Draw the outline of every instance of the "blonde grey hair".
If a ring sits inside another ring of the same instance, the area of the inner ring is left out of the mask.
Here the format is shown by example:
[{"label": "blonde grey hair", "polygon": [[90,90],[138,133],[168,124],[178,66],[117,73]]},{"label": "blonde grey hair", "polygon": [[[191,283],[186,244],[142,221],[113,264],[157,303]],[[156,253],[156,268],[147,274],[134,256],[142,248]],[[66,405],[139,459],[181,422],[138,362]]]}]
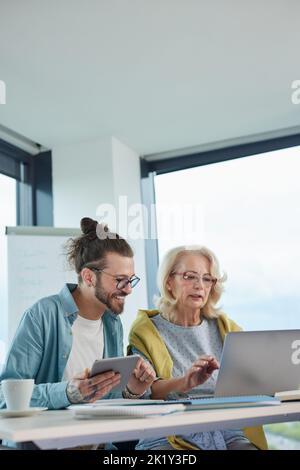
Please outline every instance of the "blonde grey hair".
[{"label": "blonde grey hair", "polygon": [[171,273],[176,270],[176,267],[182,258],[186,255],[201,255],[208,259],[210,266],[210,274],[217,279],[216,285],[212,286],[206,305],[201,310],[201,314],[207,318],[217,318],[221,312],[220,308],[217,308],[216,306],[224,290],[223,284],[227,277],[224,273],[221,277],[219,263],[214,253],[209,249],[200,245],[194,245],[192,246],[182,246],[176,247],[168,251],[164,257],[159,267],[157,275],[157,283],[160,294],[155,300],[156,307],[158,308],[164,318],[171,322],[173,317],[172,313],[176,309],[177,300],[172,296],[167,288],[167,282]]}]

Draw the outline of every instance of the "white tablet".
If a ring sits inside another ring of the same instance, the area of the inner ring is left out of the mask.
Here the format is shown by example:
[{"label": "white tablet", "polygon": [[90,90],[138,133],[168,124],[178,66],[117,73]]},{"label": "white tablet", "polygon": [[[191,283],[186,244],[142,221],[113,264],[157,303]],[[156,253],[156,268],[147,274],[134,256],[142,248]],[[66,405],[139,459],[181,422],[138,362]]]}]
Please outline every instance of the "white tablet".
[{"label": "white tablet", "polygon": [[107,358],[95,361],[92,367],[90,375],[91,377],[108,371],[112,371],[117,372],[121,374],[120,383],[113,388],[113,390],[118,390],[116,389],[124,390],[127,384],[132,373],[135,368],[140,357],[139,355],[133,355],[129,356],[111,358]]}]

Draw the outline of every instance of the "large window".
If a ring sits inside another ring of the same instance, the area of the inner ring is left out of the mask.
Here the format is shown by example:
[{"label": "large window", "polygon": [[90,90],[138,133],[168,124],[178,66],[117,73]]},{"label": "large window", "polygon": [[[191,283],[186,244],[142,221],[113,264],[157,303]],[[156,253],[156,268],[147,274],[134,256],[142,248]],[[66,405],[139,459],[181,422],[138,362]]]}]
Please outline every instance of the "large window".
[{"label": "large window", "polygon": [[16,180],[10,177],[4,175],[0,173],[0,222],[1,232],[4,226],[11,225],[16,225],[16,217],[17,213],[16,206],[16,184],[17,184]]},{"label": "large window", "polygon": [[[299,183],[300,165],[300,146],[268,153],[161,175],[155,177],[155,189],[157,208],[157,224],[160,259],[169,247],[184,244],[203,244],[209,247],[215,252],[228,276],[226,291],[221,300],[224,310],[246,330],[293,328],[300,328],[300,296],[299,292],[300,278],[299,266],[300,258],[300,187]],[[166,225],[168,229],[166,238]]]},{"label": "large window", "polygon": [[[157,206],[157,223],[159,259],[171,247],[184,244],[205,244],[215,252],[228,276],[226,291],[221,300],[221,306],[226,313],[246,330],[300,328],[300,296],[299,292],[300,278],[299,264],[300,260],[300,146],[263,154],[155,176],[155,194]],[[296,422],[265,426],[269,447],[273,449],[300,449],[300,425]]]},{"label": "large window", "polygon": [[[30,143],[31,148],[34,152],[30,153],[12,144],[5,141],[0,138],[0,257],[2,265],[0,277],[0,371],[3,364],[6,348],[8,341],[8,319],[7,294],[8,290],[7,285],[6,241],[5,236],[5,226],[26,225],[32,225],[53,226],[52,186],[52,174],[51,151],[37,153],[40,147],[36,144]],[[19,141],[24,145],[24,137]],[[25,145],[29,146],[28,141]]]}]

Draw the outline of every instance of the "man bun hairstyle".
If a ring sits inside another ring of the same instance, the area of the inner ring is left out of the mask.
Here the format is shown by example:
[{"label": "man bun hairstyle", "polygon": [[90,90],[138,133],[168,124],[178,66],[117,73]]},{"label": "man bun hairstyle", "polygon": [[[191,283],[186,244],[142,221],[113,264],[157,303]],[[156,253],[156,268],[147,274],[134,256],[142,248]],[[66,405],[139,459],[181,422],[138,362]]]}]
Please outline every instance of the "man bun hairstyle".
[{"label": "man bun hairstyle", "polygon": [[100,269],[104,269],[106,265],[106,255],[109,253],[116,253],[125,257],[133,257],[134,254],[132,249],[126,240],[119,236],[117,233],[111,232],[106,224],[99,224],[97,221],[87,217],[83,217],[80,222],[80,226],[82,234],[78,237],[69,239],[66,245],[67,257],[70,266],[75,270],[78,275],[79,284],[82,281],[80,273],[84,267],[96,266]]},{"label": "man bun hairstyle", "polygon": [[97,235],[96,233],[96,229],[98,224],[97,221],[94,220],[87,217],[85,217],[81,219],[80,223],[80,227],[83,235],[84,235],[91,240],[95,239]]}]

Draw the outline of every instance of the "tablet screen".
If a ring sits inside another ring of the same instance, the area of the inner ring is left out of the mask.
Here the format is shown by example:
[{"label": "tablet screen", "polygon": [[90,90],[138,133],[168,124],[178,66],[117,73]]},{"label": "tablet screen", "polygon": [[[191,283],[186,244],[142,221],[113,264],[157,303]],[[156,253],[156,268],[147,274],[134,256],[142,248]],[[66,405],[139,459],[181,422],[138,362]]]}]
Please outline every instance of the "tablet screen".
[{"label": "tablet screen", "polygon": [[113,390],[124,390],[129,380],[132,373],[135,368],[140,357],[139,355],[134,355],[130,356],[110,358],[107,358],[95,361],[92,367],[90,377],[109,371],[119,372],[121,374],[121,378],[120,383],[113,388]]}]

